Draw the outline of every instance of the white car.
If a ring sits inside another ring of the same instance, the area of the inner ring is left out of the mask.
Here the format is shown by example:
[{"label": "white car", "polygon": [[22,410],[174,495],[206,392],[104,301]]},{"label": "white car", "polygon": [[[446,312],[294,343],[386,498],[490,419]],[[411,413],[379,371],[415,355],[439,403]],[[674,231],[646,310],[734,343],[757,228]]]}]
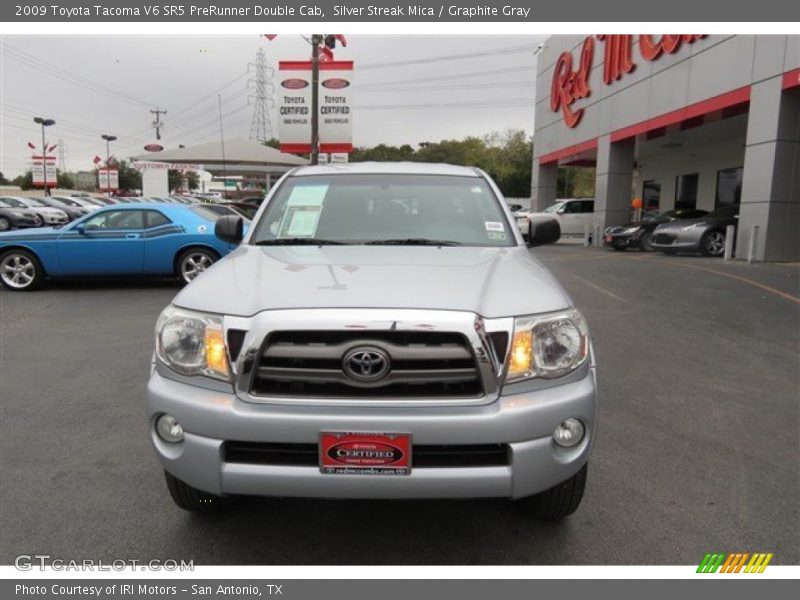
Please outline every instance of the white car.
[{"label": "white car", "polygon": [[[575,199],[565,199],[557,200],[556,203],[546,208],[541,212],[528,212],[523,217],[540,216],[555,218],[560,225],[562,238],[569,237],[584,237],[587,225],[591,231],[593,224],[594,198],[579,198]],[[515,214],[519,226],[527,231],[527,221],[523,224],[520,218]]]},{"label": "white car", "polygon": [[11,205],[15,208],[29,209],[36,213],[40,225],[49,226],[66,224],[70,220],[66,212],[60,209],[47,206],[35,198],[25,197],[7,197],[3,197],[5,202]]}]

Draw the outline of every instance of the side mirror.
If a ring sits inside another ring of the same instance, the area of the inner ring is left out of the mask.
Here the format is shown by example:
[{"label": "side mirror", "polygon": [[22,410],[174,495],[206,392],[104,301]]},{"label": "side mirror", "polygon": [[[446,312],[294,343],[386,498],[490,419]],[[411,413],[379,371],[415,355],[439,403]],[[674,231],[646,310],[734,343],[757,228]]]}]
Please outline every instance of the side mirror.
[{"label": "side mirror", "polygon": [[75,228],[78,234],[83,235],[85,235],[86,232],[84,223],[79,223]]},{"label": "side mirror", "polygon": [[561,232],[559,223],[554,219],[547,217],[531,217],[529,220],[529,226],[527,244],[528,248],[557,242],[560,238]]},{"label": "side mirror", "polygon": [[238,244],[242,241],[244,233],[244,223],[242,217],[233,215],[226,215],[218,218],[215,225],[215,235],[222,240],[234,244]]},{"label": "side mirror", "polygon": [[566,212],[566,208],[567,207],[563,206],[558,209],[557,208],[556,214],[563,214]]}]

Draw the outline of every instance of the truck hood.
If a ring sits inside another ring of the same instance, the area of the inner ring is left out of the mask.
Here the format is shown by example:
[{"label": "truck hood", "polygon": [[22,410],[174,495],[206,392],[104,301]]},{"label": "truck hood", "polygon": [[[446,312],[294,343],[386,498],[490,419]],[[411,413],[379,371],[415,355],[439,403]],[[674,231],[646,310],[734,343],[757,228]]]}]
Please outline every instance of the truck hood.
[{"label": "truck hood", "polygon": [[497,248],[474,247],[390,246],[298,246],[270,247],[243,245],[210,268],[176,296],[174,304],[187,309],[248,317],[265,310],[311,308],[408,308],[470,311],[488,318],[521,315],[561,310],[571,305],[570,299],[546,268],[538,262],[527,248],[521,246]]}]

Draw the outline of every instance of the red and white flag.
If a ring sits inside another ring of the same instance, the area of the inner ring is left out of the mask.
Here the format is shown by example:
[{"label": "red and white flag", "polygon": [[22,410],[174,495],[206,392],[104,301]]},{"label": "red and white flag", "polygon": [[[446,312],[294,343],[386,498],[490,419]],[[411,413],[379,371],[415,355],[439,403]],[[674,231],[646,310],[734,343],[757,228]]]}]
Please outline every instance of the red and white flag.
[{"label": "red and white flag", "polygon": [[334,57],[332,50],[325,46],[321,46],[319,49],[320,50],[319,59],[320,62],[328,62],[333,61]]},{"label": "red and white flag", "polygon": [[97,165],[102,162],[102,160],[99,156],[95,156],[93,160],[93,162],[96,166]]},{"label": "red and white flag", "polygon": [[29,142],[28,141],[27,145],[30,149],[35,150],[36,147],[33,143]]},{"label": "red and white flag", "polygon": [[49,147],[47,151],[50,152],[52,152],[57,146],[57,144],[54,144]]},{"label": "red and white flag", "polygon": [[345,36],[342,34],[336,34],[333,36],[337,39],[336,40],[340,42],[343,47],[347,47],[347,42]]},{"label": "red and white flag", "polygon": [[266,38],[270,41],[271,41],[277,37],[277,34],[261,34],[261,36]]}]

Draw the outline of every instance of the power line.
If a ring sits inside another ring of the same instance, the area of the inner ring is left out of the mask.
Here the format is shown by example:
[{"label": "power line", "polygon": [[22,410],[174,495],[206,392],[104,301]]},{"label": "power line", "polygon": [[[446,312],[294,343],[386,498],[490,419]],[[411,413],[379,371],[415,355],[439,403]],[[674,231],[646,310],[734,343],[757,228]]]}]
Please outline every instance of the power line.
[{"label": "power line", "polygon": [[413,86],[385,87],[374,89],[358,89],[359,93],[384,93],[430,91],[442,91],[465,89],[469,90],[509,88],[535,87],[536,82],[498,82],[500,83],[458,84],[435,85],[421,86]]},{"label": "power line", "polygon": [[476,71],[447,75],[442,75],[420,78],[386,81],[363,85],[359,86],[359,90],[380,87],[393,86],[398,84],[413,83],[420,83],[459,79],[506,73],[529,71],[533,73],[535,69],[534,64],[500,69],[492,69],[481,71]]},{"label": "power line", "polygon": [[29,67],[57,78],[71,84],[80,86],[115,99],[134,104],[143,105],[148,107],[154,104],[134,97],[129,94],[120,92],[90,79],[57,66],[49,61],[45,61],[10,45],[7,41],[1,41],[0,47],[6,56]]},{"label": "power line", "polygon": [[374,69],[418,65],[474,58],[482,58],[489,56],[508,54],[525,53],[529,52],[533,54],[536,48],[528,44],[502,48],[477,52],[456,54],[425,58],[375,63],[359,64],[359,71]]},{"label": "power line", "polygon": [[411,104],[379,105],[355,105],[354,108],[361,110],[399,110],[429,108],[474,108],[521,107],[533,107],[531,98],[513,98],[502,101],[470,102],[453,102],[433,103]]}]

